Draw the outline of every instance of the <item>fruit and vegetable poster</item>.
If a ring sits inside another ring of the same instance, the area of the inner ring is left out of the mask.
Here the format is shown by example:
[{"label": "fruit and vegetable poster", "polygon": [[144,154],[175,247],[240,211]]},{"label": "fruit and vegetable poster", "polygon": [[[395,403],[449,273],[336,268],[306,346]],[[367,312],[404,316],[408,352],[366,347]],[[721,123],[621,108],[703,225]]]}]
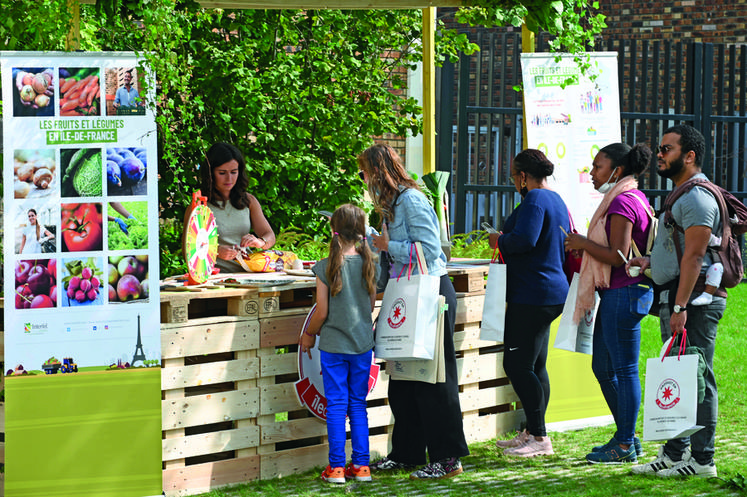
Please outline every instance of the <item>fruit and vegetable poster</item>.
[{"label": "fruit and vegetable poster", "polygon": [[102,495],[137,496],[161,494],[161,451],[160,326],[156,125],[150,90],[155,79],[132,53],[65,53],[1,52],[0,61],[2,84],[4,219],[4,299],[6,434],[5,494],[17,496],[56,495]]},{"label": "fruit and vegetable poster", "polygon": [[[603,146],[621,141],[617,61],[617,53],[611,52],[589,53],[591,63],[590,74],[597,75],[594,81],[582,73],[571,56],[565,56],[556,61],[556,54],[544,53],[521,54],[524,92],[524,103],[528,140],[528,147],[542,150],[555,166],[551,187],[560,193],[572,214],[576,230],[585,235],[588,224],[602,197],[594,188],[589,174],[594,157]],[[547,413],[547,422],[559,424],[558,428],[596,423],[612,423],[597,381],[591,373],[591,356],[550,347],[548,359],[548,368],[553,394]],[[550,344],[554,343],[559,319],[551,329]]]}]

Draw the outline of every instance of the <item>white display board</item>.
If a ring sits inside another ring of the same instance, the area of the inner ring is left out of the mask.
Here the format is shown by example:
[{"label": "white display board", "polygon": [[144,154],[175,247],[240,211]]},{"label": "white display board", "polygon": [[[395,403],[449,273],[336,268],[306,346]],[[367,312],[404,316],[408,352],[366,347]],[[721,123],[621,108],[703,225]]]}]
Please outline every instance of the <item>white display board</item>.
[{"label": "white display board", "polygon": [[[144,82],[153,77],[141,69],[134,54],[7,53],[2,53],[3,125],[4,223],[5,361],[6,367],[40,371],[50,358],[73,358],[79,369],[136,363],[140,366],[160,363],[158,213],[156,128],[154,112],[144,106]],[[132,85],[128,92],[123,83],[129,77]],[[128,103],[117,97],[126,94]],[[36,217],[37,234],[31,216]],[[25,272],[37,273],[32,279]]]}]

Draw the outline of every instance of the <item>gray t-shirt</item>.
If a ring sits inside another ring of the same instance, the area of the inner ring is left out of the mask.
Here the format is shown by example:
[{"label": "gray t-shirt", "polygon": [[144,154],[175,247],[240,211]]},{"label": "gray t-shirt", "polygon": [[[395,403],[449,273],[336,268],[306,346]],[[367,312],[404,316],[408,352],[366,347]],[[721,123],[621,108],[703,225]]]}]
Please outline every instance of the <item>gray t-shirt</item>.
[{"label": "gray t-shirt", "polygon": [[[713,233],[720,236],[721,231],[720,212],[717,201],[709,191],[696,186],[678,198],[672,208],[672,214],[676,223],[685,230],[693,226],[705,226],[710,227]],[[663,285],[678,277],[680,270],[672,233],[673,228],[664,225],[664,214],[660,216],[658,232],[651,252],[651,267],[653,280],[656,284]],[[703,268],[707,268],[712,262],[711,255],[707,251],[703,261]],[[678,239],[684,254],[684,233],[678,233]],[[699,173],[693,177],[706,179],[705,174]]]},{"label": "gray t-shirt", "polygon": [[[251,212],[250,208],[236,209],[230,202],[226,202],[224,207],[220,207],[211,203],[207,204],[214,215],[218,232],[218,244],[230,246],[240,245],[242,237],[251,232]],[[216,266],[220,268],[222,272],[237,273],[246,272],[238,262],[221,259],[217,259]]]},{"label": "gray t-shirt", "polygon": [[[374,346],[374,339],[372,327],[371,304],[371,299],[363,283],[362,271],[363,261],[360,255],[346,255],[341,269],[342,279],[342,287],[340,293],[333,297],[329,297],[328,314],[320,332],[319,349],[329,353],[352,354],[359,354],[372,350]],[[325,285],[329,285],[326,273],[329,260],[326,258],[316,263],[312,270]]]}]

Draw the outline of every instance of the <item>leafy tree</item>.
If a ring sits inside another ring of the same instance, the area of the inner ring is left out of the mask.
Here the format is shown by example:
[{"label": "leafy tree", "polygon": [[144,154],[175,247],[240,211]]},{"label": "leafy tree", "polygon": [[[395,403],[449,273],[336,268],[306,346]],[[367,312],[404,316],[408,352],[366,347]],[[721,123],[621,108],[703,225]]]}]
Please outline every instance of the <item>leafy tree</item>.
[{"label": "leafy tree", "polygon": [[[157,106],[159,198],[165,223],[161,235],[162,275],[177,270],[172,254],[180,254],[180,222],[192,192],[200,187],[198,165],[206,166],[203,153],[215,141],[233,142],[245,153],[250,171],[250,191],[257,196],[276,232],[294,226],[308,233],[322,233],[322,219],[314,213],[361,197],[364,185],[357,177],[355,157],[371,143],[374,136],[416,134],[422,130],[422,109],[405,93],[405,71],[420,61],[421,10],[378,10],[235,10],[203,9],[193,0],[99,0],[96,6],[81,5],[80,41],[82,50],[131,51],[141,54],[157,77],[156,101],[148,104]],[[67,0],[0,0],[0,11],[10,14],[0,17],[0,49],[62,50],[71,18],[66,9]],[[488,24],[515,24],[525,17],[536,27],[552,31],[561,39],[568,30],[568,40],[580,40],[585,33],[571,28],[570,11],[586,19],[587,13],[577,12],[582,0],[551,1],[527,0],[520,2],[479,0],[477,8],[464,11],[465,19]],[[438,56],[455,58],[460,51],[470,53],[477,49],[464,35],[442,30],[437,41]],[[559,47],[581,47],[564,41]]]}]

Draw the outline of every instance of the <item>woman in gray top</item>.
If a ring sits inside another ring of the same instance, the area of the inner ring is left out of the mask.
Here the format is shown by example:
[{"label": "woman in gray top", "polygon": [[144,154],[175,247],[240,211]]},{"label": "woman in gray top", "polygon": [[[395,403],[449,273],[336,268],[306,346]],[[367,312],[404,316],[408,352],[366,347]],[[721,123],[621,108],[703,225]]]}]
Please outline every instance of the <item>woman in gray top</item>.
[{"label": "woman in gray top", "polygon": [[[202,193],[208,198],[208,205],[215,217],[219,235],[218,258],[216,265],[224,272],[244,272],[241,266],[234,260],[239,253],[241,248],[250,247],[269,250],[275,243],[275,235],[263,212],[259,201],[252,195],[247,192],[248,178],[245,159],[237,147],[229,143],[219,142],[210,147],[206,155],[206,165],[201,167]],[[185,223],[189,216],[192,209],[188,209],[185,216]]]}]

